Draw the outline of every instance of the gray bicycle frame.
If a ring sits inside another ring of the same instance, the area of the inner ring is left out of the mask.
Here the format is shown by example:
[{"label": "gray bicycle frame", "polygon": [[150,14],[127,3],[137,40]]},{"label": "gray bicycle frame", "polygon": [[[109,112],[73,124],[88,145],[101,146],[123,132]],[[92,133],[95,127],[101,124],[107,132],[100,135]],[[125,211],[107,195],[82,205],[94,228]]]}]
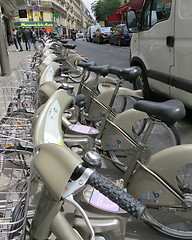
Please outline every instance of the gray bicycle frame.
[{"label": "gray bicycle frame", "polygon": [[[81,239],[66,221],[59,211],[62,203],[61,197],[67,183],[74,170],[81,162],[81,158],[76,154],[66,148],[64,143],[61,144],[62,135],[61,122],[62,112],[66,106],[66,101],[61,101],[60,110],[55,112],[59,115],[58,121],[54,121],[59,130],[60,137],[54,132],[57,136],[53,137],[53,132],[49,133],[50,139],[43,138],[45,129],[47,132],[49,128],[36,128],[39,130],[35,130],[36,134],[40,134],[39,138],[37,135],[35,139],[43,139],[42,142],[37,141],[37,143],[42,143],[46,141],[53,143],[52,145],[48,144],[43,144],[37,147],[35,156],[32,162],[33,167],[42,180],[46,187],[43,191],[42,199],[40,200],[39,207],[43,204],[45,208],[37,208],[37,214],[34,219],[31,232],[35,238],[40,239],[47,238],[51,227],[52,228],[56,236],[61,236],[62,230],[61,226],[66,226],[66,232],[74,232],[74,239]],[[175,180],[177,172],[183,165],[191,163],[192,145],[182,145],[180,146],[174,147],[161,151],[154,155],[144,164],[143,164],[137,160],[136,163],[138,166],[137,170],[134,174],[130,173],[129,180],[126,185],[128,192],[137,198],[141,197],[144,192],[148,191],[150,198],[145,201],[143,200],[147,206],[176,207],[176,208],[187,207],[183,196]],[[38,114],[42,115],[36,119],[46,125],[48,123],[43,120],[50,112],[50,108],[55,106],[54,102],[59,102],[58,99],[63,100],[63,90],[59,90],[49,99],[42,111]],[[101,213],[101,215],[97,215],[97,219],[93,219],[91,223],[96,230],[97,228],[98,219],[102,218],[104,214]],[[80,233],[84,231],[86,224],[81,225]],[[157,199],[157,195],[154,194],[154,190],[158,191],[158,202]],[[63,238],[57,238],[64,240],[66,236],[63,232]],[[117,220],[117,215],[110,214]],[[103,230],[107,227],[103,224]],[[57,224],[61,220],[61,224],[57,225]],[[149,218],[147,222],[151,222]]]}]

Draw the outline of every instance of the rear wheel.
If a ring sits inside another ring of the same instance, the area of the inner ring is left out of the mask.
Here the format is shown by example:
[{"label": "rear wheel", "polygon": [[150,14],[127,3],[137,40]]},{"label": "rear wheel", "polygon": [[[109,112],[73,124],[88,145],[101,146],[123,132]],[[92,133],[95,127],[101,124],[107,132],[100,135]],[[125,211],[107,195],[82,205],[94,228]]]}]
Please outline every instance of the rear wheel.
[{"label": "rear wheel", "polygon": [[[174,126],[168,126],[165,124],[161,122],[156,122],[148,140],[146,144],[146,148],[148,149],[147,154],[147,156],[140,156],[144,159],[148,159],[149,156],[157,152],[170,147],[175,146],[180,144],[180,139],[178,134],[177,131]],[[114,165],[118,168],[123,171],[126,171],[128,166],[129,166],[132,156],[132,155],[136,153],[132,149],[128,150],[119,150],[109,151],[109,156],[115,161]],[[149,120],[145,119],[141,119],[135,123],[133,127],[133,131],[136,141],[138,142],[142,141],[142,138],[147,129],[149,122]]]}]

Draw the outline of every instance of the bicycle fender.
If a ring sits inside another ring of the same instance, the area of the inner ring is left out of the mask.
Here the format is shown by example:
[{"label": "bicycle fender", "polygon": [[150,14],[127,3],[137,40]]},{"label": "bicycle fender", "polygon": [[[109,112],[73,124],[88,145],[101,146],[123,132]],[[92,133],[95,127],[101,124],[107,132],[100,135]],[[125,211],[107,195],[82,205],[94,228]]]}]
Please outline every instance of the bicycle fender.
[{"label": "bicycle fender", "polygon": [[48,49],[47,51],[46,49],[46,53],[45,51],[41,58],[42,63],[46,57],[53,53],[53,50],[52,49]]},{"label": "bicycle fender", "polygon": [[[110,83],[114,85],[118,84],[117,83],[117,80],[107,76],[105,77],[99,77],[98,80],[98,85],[102,83]],[[89,78],[85,83],[85,84],[88,88],[93,89],[94,87],[95,82],[95,78]]]},{"label": "bicycle fender", "polygon": [[43,83],[47,82],[55,80],[54,79],[55,74],[59,69],[60,67],[58,66],[60,65],[55,62],[51,62],[45,69],[42,73],[41,77],[40,78],[39,85],[40,87]]},{"label": "bicycle fender", "polygon": [[63,141],[63,132],[61,126],[62,119],[62,115],[65,109],[68,108],[72,101],[72,97],[69,96],[65,90],[61,89],[56,91],[55,92],[48,100],[44,106],[43,110],[41,111],[39,115],[35,115],[37,119],[34,120],[35,124],[33,128],[33,138],[34,146],[36,146],[43,143],[54,143],[63,146],[65,145]]},{"label": "bicycle fender", "polygon": [[[113,89],[109,89],[100,94],[96,97],[94,98],[97,100],[95,101],[93,100],[89,108],[88,112],[89,120],[92,121],[98,121],[100,120],[102,115],[105,113],[105,109],[97,102],[95,102],[97,101],[101,102],[104,106],[108,107],[114,90]],[[132,90],[124,88],[119,88],[119,90],[117,94],[117,96],[121,96],[120,95],[138,97],[137,93],[136,93]],[[126,120],[125,118],[126,125],[128,117]],[[142,98],[141,96],[140,98]],[[145,113],[144,115],[146,115]]]},{"label": "bicycle fender", "polygon": [[67,184],[72,174],[77,166],[82,163],[82,161],[80,157],[75,153],[66,147],[62,147],[56,144],[51,144],[47,143],[49,144],[41,144],[36,148],[37,152],[32,160],[32,167],[33,167],[56,201],[60,201],[63,191],[65,191],[66,184]]},{"label": "bicycle fender", "polygon": [[69,63],[75,67],[76,67],[76,66],[75,62],[82,61],[86,61],[86,59],[85,58],[80,56],[81,55],[76,55],[78,56],[75,56],[67,61],[69,62]]},{"label": "bicycle fender", "polygon": [[45,69],[50,63],[55,61],[57,58],[58,57],[54,54],[50,54],[50,55],[46,57],[42,63],[40,64],[39,69],[41,73],[45,70]]},{"label": "bicycle fender", "polygon": [[41,103],[42,104],[46,102],[54,93],[54,92],[62,85],[53,81],[49,82],[45,82],[44,84],[40,85],[39,90],[39,99]]},{"label": "bicycle fender", "polygon": [[[177,171],[179,170],[184,166],[192,163],[192,158],[191,160],[192,152],[192,144],[184,144],[186,145],[181,145],[168,148],[157,153],[151,156],[149,160],[146,165],[146,168],[153,172],[160,178],[164,180],[168,185],[172,189],[182,198],[182,194],[176,179]],[[183,204],[181,200],[177,197],[161,183],[146,170],[142,168],[139,168],[134,175],[130,183],[127,188],[129,193],[134,195],[134,197],[138,198],[147,205],[162,206],[178,207],[179,205]]]},{"label": "bicycle fender", "polygon": [[126,134],[130,136],[133,139],[135,139],[132,128],[133,128],[134,123],[138,120],[149,117],[144,113],[133,109],[129,109],[124,112],[117,115],[113,120],[113,125],[109,123],[106,127],[103,133],[102,138],[102,148],[105,149],[123,149],[127,150],[135,147],[134,142],[130,141],[127,140],[125,135],[117,129],[119,128]]}]

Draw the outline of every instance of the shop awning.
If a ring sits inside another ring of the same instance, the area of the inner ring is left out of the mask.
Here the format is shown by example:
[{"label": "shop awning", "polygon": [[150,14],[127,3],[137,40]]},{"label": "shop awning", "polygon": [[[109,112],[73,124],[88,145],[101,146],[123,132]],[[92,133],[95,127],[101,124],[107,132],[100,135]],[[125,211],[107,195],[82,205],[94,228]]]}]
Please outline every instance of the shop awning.
[{"label": "shop awning", "polygon": [[105,21],[110,22],[117,22],[115,23],[121,22],[121,14],[116,11],[117,12],[115,12]]},{"label": "shop awning", "polygon": [[112,14],[106,21],[109,22],[121,22],[122,18],[122,15],[126,13],[128,9],[133,9],[137,11],[140,11],[142,8],[144,0],[134,0],[130,2],[126,5],[118,9],[117,10],[117,11]]}]

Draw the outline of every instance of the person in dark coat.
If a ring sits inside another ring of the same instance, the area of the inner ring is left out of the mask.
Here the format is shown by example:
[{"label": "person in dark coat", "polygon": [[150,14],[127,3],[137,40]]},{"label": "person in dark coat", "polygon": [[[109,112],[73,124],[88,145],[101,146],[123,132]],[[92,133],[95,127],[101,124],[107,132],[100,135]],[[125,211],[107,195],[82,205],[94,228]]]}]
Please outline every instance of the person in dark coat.
[{"label": "person in dark coat", "polygon": [[34,27],[32,27],[30,31],[31,31],[31,41],[34,47],[34,51],[36,49],[36,45],[35,45],[38,34],[38,33]]},{"label": "person in dark coat", "polygon": [[20,49],[20,51],[23,51],[22,45],[23,31],[22,33],[21,29],[17,29],[16,35],[17,41],[19,45]]},{"label": "person in dark coat", "polygon": [[25,43],[26,49],[27,50],[29,50],[30,52],[31,48],[31,32],[26,28],[24,28],[23,35],[23,39]]},{"label": "person in dark coat", "polygon": [[17,29],[14,28],[12,32],[12,37],[14,45],[15,45],[16,51],[19,51],[17,37]]}]

